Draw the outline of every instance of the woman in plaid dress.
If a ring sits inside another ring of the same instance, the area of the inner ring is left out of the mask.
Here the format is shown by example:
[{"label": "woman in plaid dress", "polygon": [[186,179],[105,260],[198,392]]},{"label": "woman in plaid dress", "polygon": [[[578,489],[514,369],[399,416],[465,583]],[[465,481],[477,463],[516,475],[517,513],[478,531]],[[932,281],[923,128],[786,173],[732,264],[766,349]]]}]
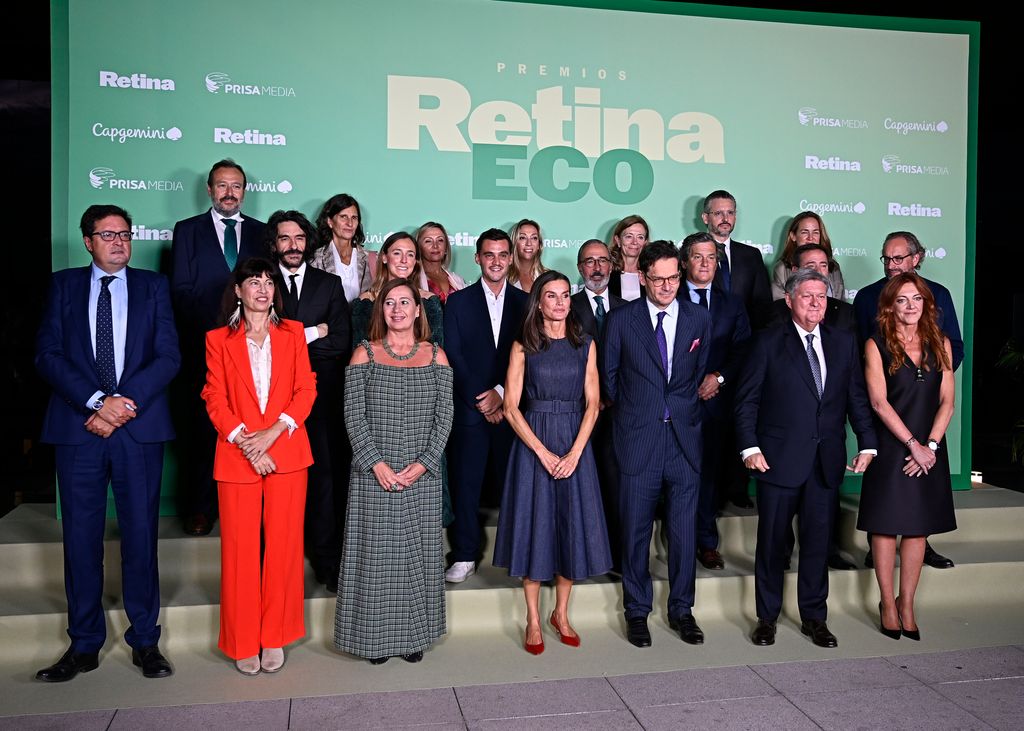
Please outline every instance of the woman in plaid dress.
[{"label": "woman in plaid dress", "polygon": [[379,664],[396,655],[411,663],[421,661],[424,650],[445,633],[444,559],[442,537],[442,459],[453,417],[452,372],[443,350],[429,342],[430,333],[418,288],[405,279],[395,279],[386,283],[375,300],[368,338],[357,347],[345,375],[345,419],[353,450],[348,510],[340,569],[334,643],[338,649]]}]

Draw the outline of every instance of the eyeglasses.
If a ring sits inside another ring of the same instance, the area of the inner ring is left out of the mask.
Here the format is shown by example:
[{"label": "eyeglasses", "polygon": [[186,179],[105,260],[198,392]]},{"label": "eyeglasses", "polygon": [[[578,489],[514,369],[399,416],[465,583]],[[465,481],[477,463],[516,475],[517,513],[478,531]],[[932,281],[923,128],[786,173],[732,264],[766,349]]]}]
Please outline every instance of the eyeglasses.
[{"label": "eyeglasses", "polygon": [[105,242],[112,242],[118,237],[122,242],[130,242],[134,235],[129,231],[100,231],[91,233],[92,236],[98,236]]},{"label": "eyeglasses", "polygon": [[587,267],[602,266],[610,264],[611,260],[607,257],[587,257],[580,262]]},{"label": "eyeglasses", "polygon": [[897,266],[901,264],[904,260],[912,257],[912,254],[908,254],[906,255],[888,256],[882,255],[879,259],[884,265],[888,265],[890,263],[896,264]]},{"label": "eyeglasses", "polygon": [[660,287],[667,283],[671,284],[675,284],[679,283],[681,279],[681,273],[677,273],[666,277],[660,277],[645,275],[645,280],[656,287]]}]

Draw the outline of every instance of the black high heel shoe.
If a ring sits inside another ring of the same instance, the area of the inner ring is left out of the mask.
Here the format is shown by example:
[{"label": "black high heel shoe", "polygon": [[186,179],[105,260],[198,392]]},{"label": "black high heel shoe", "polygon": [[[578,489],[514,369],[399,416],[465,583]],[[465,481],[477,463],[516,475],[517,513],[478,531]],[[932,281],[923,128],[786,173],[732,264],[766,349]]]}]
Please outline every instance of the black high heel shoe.
[{"label": "black high heel shoe", "polygon": [[880,632],[887,637],[894,640],[899,640],[902,633],[902,624],[901,628],[893,629],[886,628],[882,622],[882,612],[883,606],[880,600],[879,605],[880,624],[879,622]]},{"label": "black high heel shoe", "polygon": [[921,641],[920,629],[910,630],[903,627],[902,618],[899,611],[899,597],[896,598],[897,613],[900,623],[902,636],[914,641]]}]

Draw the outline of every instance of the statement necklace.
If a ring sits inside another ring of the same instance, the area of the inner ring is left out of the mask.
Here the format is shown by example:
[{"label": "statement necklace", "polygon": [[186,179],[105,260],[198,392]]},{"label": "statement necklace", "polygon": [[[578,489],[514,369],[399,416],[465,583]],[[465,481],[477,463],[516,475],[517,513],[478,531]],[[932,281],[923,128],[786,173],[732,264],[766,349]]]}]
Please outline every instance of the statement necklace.
[{"label": "statement necklace", "polygon": [[408,360],[414,356],[418,351],[420,343],[417,340],[409,353],[404,355],[398,355],[393,351],[386,338],[382,338],[382,344],[383,348],[390,357],[398,361],[403,361]]}]

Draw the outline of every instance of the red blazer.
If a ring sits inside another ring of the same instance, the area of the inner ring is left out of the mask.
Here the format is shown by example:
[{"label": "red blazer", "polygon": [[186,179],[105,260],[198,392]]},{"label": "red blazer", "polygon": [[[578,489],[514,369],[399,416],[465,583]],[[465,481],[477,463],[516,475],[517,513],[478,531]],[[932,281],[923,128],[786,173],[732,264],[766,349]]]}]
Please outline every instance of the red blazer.
[{"label": "red blazer", "polygon": [[237,446],[227,442],[227,437],[239,424],[244,423],[249,431],[258,431],[273,425],[283,411],[293,418],[299,427],[290,435],[286,431],[277,439],[268,452],[277,465],[277,471],[283,473],[304,469],[313,462],[304,422],[309,414],[316,396],[315,377],[311,369],[302,324],[283,319],[279,325],[270,327],[272,369],[266,413],[261,414],[247,349],[244,326],[232,331],[228,326],[209,331],[206,336],[207,382],[202,392],[212,424],[218,433],[213,478],[218,481],[247,483],[261,479]]}]

